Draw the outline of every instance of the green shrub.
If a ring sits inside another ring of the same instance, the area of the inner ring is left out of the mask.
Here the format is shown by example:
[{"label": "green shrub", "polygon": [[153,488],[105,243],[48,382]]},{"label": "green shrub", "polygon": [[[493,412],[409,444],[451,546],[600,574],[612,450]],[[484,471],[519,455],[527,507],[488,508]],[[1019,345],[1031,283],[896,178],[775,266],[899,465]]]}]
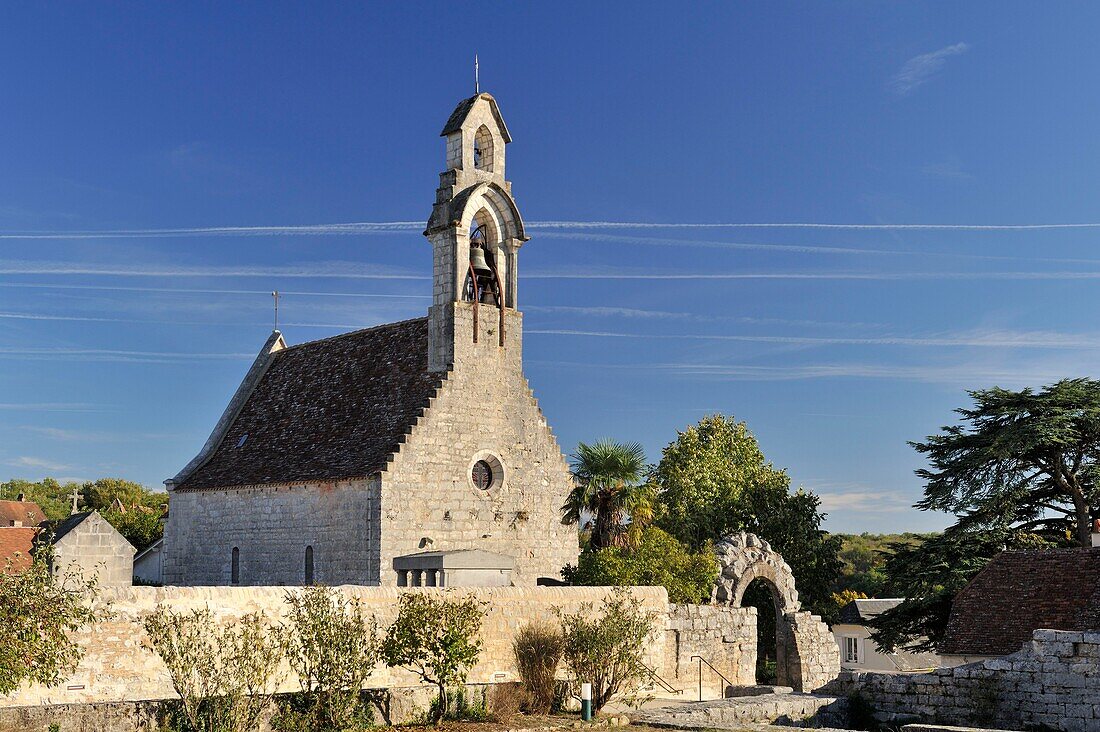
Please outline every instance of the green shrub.
[{"label": "green shrub", "polygon": [[364,709],[361,699],[362,686],[378,662],[380,654],[376,622],[373,615],[368,621],[358,600],[350,599],[327,587],[314,586],[286,594],[285,601],[288,607],[284,635],[287,659],[299,678],[311,730],[320,732],[339,731],[362,725]]},{"label": "green shrub", "polygon": [[10,558],[0,569],[0,657],[0,695],[15,691],[24,681],[56,686],[63,677],[74,670],[82,655],[82,649],[69,637],[73,632],[99,619],[104,613],[92,609],[92,604],[99,591],[95,577],[86,580],[74,571],[58,578],[50,569],[51,550],[44,546],[34,554],[30,567],[20,570],[13,568]]},{"label": "green shrub", "polygon": [[476,663],[482,644],[477,638],[485,612],[484,603],[470,597],[453,599],[449,592],[442,595],[416,592],[403,594],[399,598],[398,617],[388,630],[382,645],[382,654],[389,666],[403,667],[419,675],[422,680],[437,686],[439,702],[432,711],[431,718],[438,725],[448,708],[449,690],[463,683],[471,667]]},{"label": "green shrub", "polygon": [[513,653],[527,699],[525,706],[528,712],[536,714],[546,714],[550,712],[554,701],[557,668],[563,652],[563,641],[560,629],[549,622],[537,621],[521,626],[513,641]]},{"label": "green shrub", "polygon": [[179,614],[161,605],[146,619],[144,624],[153,649],[164,662],[175,690],[180,697],[179,713],[172,718],[176,727],[191,732],[250,732],[256,728],[278,685],[277,672],[284,654],[280,630],[267,624],[261,614],[248,614],[232,625],[219,626],[208,608]]},{"label": "green shrub", "polygon": [[563,658],[570,675],[571,693],[578,697],[580,683],[592,683],[592,711],[599,711],[615,694],[624,694],[628,703],[634,699],[650,675],[642,660],[646,640],[656,629],[656,614],[642,610],[640,601],[624,588],[614,588],[603,601],[600,615],[592,617],[592,604],[585,603],[577,614],[560,613],[563,641]]}]

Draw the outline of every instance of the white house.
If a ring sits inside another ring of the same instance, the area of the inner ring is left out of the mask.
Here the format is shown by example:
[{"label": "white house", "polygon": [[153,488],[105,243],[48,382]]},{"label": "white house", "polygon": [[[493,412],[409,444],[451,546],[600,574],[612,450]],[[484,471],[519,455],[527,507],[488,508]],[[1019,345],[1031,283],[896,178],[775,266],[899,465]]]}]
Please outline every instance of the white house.
[{"label": "white house", "polygon": [[898,652],[886,654],[870,638],[871,631],[866,622],[879,614],[900,604],[903,599],[858,599],[851,602],[841,610],[840,619],[832,629],[840,649],[842,670],[859,671],[911,672],[935,668],[940,665],[940,657],[933,653]]},{"label": "white house", "polygon": [[163,583],[162,560],[162,552],[163,538],[156,541],[135,555],[133,562],[133,576],[135,581],[148,585],[159,585]]}]

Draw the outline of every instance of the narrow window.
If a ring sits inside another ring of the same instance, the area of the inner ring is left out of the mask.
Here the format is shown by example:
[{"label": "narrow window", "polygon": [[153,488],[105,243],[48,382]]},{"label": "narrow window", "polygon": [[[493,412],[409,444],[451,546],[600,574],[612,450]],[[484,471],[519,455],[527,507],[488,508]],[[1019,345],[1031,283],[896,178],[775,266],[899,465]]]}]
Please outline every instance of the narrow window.
[{"label": "narrow window", "polygon": [[232,550],[231,567],[231,583],[235,585],[239,583],[240,579],[239,564],[239,548],[234,546]]},{"label": "narrow window", "polygon": [[314,583],[314,554],[312,546],[307,546],[305,552],[305,585],[311,585]]},{"label": "narrow window", "polygon": [[489,172],[494,171],[493,162],[493,138],[487,127],[483,125],[475,133],[473,144],[473,157],[474,167],[478,170]]},{"label": "narrow window", "polygon": [[860,663],[859,652],[859,639],[856,637],[845,637],[845,662],[852,663]]}]

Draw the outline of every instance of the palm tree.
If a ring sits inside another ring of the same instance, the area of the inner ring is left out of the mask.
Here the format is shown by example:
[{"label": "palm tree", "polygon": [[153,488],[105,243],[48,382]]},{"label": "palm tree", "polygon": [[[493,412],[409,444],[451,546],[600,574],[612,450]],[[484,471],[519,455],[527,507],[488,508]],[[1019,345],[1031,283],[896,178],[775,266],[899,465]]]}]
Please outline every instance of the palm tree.
[{"label": "palm tree", "polygon": [[589,546],[594,549],[630,543],[631,536],[653,518],[653,491],[642,480],[646,472],[646,460],[644,450],[638,442],[622,444],[606,438],[591,444],[579,443],[575,453],[570,457],[576,485],[562,508],[562,522],[568,524],[579,523],[583,512],[591,513],[594,519]]}]

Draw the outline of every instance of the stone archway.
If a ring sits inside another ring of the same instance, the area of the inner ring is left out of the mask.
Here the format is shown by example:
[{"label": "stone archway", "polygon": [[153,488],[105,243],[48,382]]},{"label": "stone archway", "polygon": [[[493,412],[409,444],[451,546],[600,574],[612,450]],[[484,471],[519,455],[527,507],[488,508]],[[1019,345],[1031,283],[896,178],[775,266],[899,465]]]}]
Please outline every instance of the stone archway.
[{"label": "stone archway", "polygon": [[840,670],[839,650],[830,630],[821,618],[801,609],[793,573],[786,561],[765,541],[753,534],[743,532],[722,538],[714,547],[721,572],[711,594],[711,603],[739,607],[746,590],[754,580],[763,580],[771,592],[776,614],[777,683],[782,686],[789,686],[798,691],[809,691],[819,688],[837,676]]}]

